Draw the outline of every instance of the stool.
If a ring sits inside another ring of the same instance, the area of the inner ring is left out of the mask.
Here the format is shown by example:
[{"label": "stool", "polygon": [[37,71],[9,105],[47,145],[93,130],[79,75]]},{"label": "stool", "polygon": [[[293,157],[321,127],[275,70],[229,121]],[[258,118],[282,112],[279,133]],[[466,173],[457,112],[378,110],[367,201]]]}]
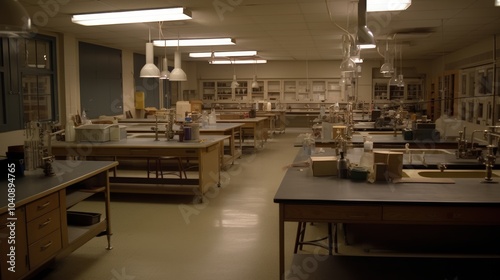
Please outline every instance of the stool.
[{"label": "stool", "polygon": [[[336,224],[334,224],[335,228],[335,236],[332,235],[332,223],[327,223],[328,227],[328,235],[325,237],[313,240],[304,241],[307,226],[307,222],[298,222],[297,231],[294,249],[294,254],[296,254],[299,249],[302,250],[304,244],[305,245],[318,246],[328,250],[329,255],[332,255],[333,249],[338,253],[337,247],[336,228]],[[327,239],[328,245],[326,246],[319,242]]]},{"label": "stool", "polygon": [[[155,158],[156,168],[155,172],[156,174],[156,178],[159,178],[159,174],[164,179],[163,175],[168,173],[173,174],[177,175],[177,176],[182,179],[183,177],[187,179],[187,176],[185,170],[184,170],[181,158],[176,156],[160,156],[162,157]],[[178,176],[176,172],[165,172],[161,170],[162,165],[162,161],[166,161],[169,160],[174,160],[177,162],[178,168]],[[150,159],[152,158],[147,158],[147,177],[150,178],[150,173],[152,172],[150,169]]]}]

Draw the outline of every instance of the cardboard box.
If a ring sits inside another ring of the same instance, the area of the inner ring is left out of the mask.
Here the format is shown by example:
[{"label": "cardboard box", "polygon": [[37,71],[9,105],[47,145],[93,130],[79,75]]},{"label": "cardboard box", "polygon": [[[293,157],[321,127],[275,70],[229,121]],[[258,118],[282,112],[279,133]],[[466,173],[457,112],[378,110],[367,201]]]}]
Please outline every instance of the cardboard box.
[{"label": "cardboard box", "polygon": [[402,177],[403,159],[403,152],[379,151],[374,151],[374,166],[378,163],[383,163],[387,165],[387,174],[388,178],[393,179],[398,179]]},{"label": "cardboard box", "polygon": [[311,164],[313,175],[314,176],[337,176],[338,171],[337,162],[337,157],[333,156],[311,156]]}]

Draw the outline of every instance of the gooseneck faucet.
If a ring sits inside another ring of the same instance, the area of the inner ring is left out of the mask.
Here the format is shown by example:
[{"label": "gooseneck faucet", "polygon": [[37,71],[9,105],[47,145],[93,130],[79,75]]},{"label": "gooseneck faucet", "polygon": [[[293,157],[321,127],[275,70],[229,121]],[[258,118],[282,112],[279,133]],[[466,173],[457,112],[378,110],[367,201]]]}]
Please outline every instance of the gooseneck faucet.
[{"label": "gooseneck faucet", "polygon": [[493,182],[492,175],[492,170],[495,164],[496,158],[496,152],[498,147],[497,147],[493,144],[493,140],[496,139],[500,139],[500,133],[495,130],[498,128],[500,128],[500,126],[489,126],[487,131],[486,134],[488,139],[487,152],[486,160],[484,162],[486,168],[485,172],[486,174],[483,182],[488,183],[489,183]]}]

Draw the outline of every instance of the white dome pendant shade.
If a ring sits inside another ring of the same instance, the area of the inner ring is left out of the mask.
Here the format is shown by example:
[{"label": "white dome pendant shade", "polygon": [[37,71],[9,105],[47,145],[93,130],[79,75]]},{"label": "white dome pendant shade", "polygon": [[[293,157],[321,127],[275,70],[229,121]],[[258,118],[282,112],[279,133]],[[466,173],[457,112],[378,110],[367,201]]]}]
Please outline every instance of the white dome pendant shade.
[{"label": "white dome pendant shade", "polygon": [[252,88],[256,89],[260,87],[257,81],[257,77],[258,76],[254,75],[253,80],[251,86]]},{"label": "white dome pendant shade", "polygon": [[241,85],[237,82],[236,75],[233,75],[233,80],[231,84],[231,88],[235,89],[236,88],[240,86]]},{"label": "white dome pendant shade", "polygon": [[170,74],[170,81],[187,81],[187,76],[185,72],[181,69],[181,56],[179,51],[177,51],[175,52],[174,63],[174,68]]},{"label": "white dome pendant shade", "polygon": [[160,73],[160,79],[169,79],[170,77],[170,72],[168,70],[168,63],[166,55],[162,60],[162,69]]},{"label": "white dome pendant shade", "polygon": [[5,0],[1,2],[2,8],[0,11],[0,37],[16,37],[27,36],[31,28],[31,20],[29,15],[23,6],[16,0]]},{"label": "white dome pendant shade", "polygon": [[159,78],[160,76],[160,71],[156,65],[154,63],[154,59],[153,55],[154,55],[153,43],[148,42],[147,44],[146,42],[146,63],[143,67],[140,72],[140,77],[143,78]]}]

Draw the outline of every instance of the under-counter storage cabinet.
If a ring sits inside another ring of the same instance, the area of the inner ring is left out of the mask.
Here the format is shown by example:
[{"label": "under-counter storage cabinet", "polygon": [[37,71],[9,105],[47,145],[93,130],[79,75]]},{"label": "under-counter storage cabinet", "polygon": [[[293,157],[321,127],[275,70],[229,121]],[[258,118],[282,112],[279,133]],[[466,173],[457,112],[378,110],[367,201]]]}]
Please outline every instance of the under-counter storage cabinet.
[{"label": "under-counter storage cabinet", "polygon": [[[107,235],[108,241],[108,249],[111,249],[110,239],[111,233],[110,221],[109,172],[116,166],[118,162],[68,161],[57,161],[53,164],[57,176],[49,177],[43,177],[41,170],[27,172],[26,176],[15,179],[15,207],[9,203],[7,187],[0,191],[0,252],[2,256],[0,280],[22,279],[26,277],[30,277],[51,261],[65,256],[98,235]],[[89,226],[69,226],[67,222],[67,210],[96,193],[104,193],[104,201],[100,210],[106,214],[96,223]],[[15,246],[13,262],[9,263],[3,260],[12,252],[11,246]],[[10,236],[15,236],[15,244],[9,244]],[[11,226],[13,221],[15,225],[14,231]],[[15,208],[14,214],[10,211]]]},{"label": "under-counter storage cabinet", "polygon": [[59,193],[54,193],[30,203],[26,207],[27,233],[29,260],[30,268],[37,267],[45,262],[55,255],[62,248],[61,239],[61,226],[59,198]]}]

